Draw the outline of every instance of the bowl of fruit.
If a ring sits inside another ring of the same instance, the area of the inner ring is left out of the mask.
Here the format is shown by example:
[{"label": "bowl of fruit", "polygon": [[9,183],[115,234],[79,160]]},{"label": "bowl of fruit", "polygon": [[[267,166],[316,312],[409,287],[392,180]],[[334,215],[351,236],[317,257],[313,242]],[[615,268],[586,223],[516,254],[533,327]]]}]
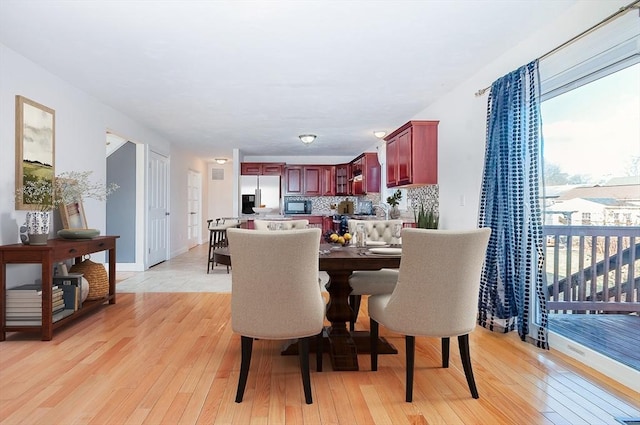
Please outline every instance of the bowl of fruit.
[{"label": "bowl of fruit", "polygon": [[339,233],[335,232],[329,232],[325,235],[325,239],[327,242],[343,246],[345,246],[349,244],[352,238],[350,234],[347,232],[341,235]]}]

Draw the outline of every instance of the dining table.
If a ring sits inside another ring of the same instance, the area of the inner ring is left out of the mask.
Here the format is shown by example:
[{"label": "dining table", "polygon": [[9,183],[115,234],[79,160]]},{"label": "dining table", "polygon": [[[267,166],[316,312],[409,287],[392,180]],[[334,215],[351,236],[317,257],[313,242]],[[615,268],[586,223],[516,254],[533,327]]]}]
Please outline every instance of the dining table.
[{"label": "dining table", "polygon": [[[368,331],[350,331],[347,326],[353,314],[348,298],[352,289],[349,283],[349,278],[354,271],[389,269],[399,269],[402,255],[394,254],[376,254],[366,248],[357,247],[348,245],[344,246],[322,243],[319,250],[319,270],[328,273],[329,280],[326,286],[329,296],[326,308],[326,318],[332,324],[325,329],[325,336],[328,341],[328,351],[333,370],[346,371],[359,370],[357,354],[370,353],[370,336]],[[215,261],[220,264],[231,266],[231,255],[228,247],[223,247],[214,250]],[[397,354],[397,349],[381,336],[378,340],[378,354]],[[283,350],[281,354],[297,354],[297,344],[291,344]]]}]

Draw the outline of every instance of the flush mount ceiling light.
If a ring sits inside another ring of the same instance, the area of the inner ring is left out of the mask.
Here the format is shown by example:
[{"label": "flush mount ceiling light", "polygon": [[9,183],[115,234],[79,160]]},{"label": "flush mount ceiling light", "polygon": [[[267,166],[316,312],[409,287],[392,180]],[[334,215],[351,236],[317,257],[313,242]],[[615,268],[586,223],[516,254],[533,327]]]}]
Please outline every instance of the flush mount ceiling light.
[{"label": "flush mount ceiling light", "polygon": [[223,163],[224,165],[227,161],[227,159],[225,158],[215,158],[215,162],[222,165]]},{"label": "flush mount ceiling light", "polygon": [[299,135],[300,140],[305,144],[308,145],[312,143],[316,138],[317,136],[313,134],[302,134],[304,135]]},{"label": "flush mount ceiling light", "polygon": [[374,131],[373,133],[376,138],[381,139],[386,135],[386,131]]}]

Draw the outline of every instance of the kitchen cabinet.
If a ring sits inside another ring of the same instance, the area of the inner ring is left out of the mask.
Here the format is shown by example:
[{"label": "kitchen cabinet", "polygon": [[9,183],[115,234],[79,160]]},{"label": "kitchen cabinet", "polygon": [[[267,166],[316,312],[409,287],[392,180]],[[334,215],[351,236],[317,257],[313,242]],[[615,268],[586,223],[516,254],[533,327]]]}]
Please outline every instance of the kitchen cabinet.
[{"label": "kitchen cabinet", "polygon": [[323,216],[305,216],[303,217],[309,221],[309,226],[311,227],[315,227],[322,228],[323,224]]},{"label": "kitchen cabinet", "polygon": [[323,234],[324,234],[329,231],[333,231],[335,230],[335,226],[333,218],[333,216],[324,216],[322,222],[322,230]]},{"label": "kitchen cabinet", "polygon": [[289,165],[285,167],[284,175],[285,195],[298,195],[300,196],[304,194],[303,166],[289,166]]},{"label": "kitchen cabinet", "polygon": [[386,142],[387,180],[387,187],[406,186],[414,186],[432,184],[437,184],[437,128],[439,121],[410,121],[384,138]]},{"label": "kitchen cabinet", "polygon": [[304,195],[309,196],[322,196],[322,166],[303,166],[303,179]]},{"label": "kitchen cabinet", "polygon": [[256,163],[243,162],[241,165],[241,175],[276,175],[281,176],[283,172],[284,164],[282,163]]},{"label": "kitchen cabinet", "polygon": [[380,165],[378,161],[376,153],[364,153],[351,162],[352,184],[351,188],[353,195],[361,195],[374,192],[380,192]]},{"label": "kitchen cabinet", "polygon": [[322,196],[333,196],[336,194],[335,189],[335,174],[336,166],[327,166],[322,167],[321,172],[321,188]]},{"label": "kitchen cabinet", "polygon": [[351,173],[351,169],[350,164],[340,164],[335,166],[335,195],[352,195],[350,181]]},{"label": "kitchen cabinet", "polygon": [[285,169],[285,195],[314,196],[330,196],[335,194],[334,166],[318,165],[288,165]]}]

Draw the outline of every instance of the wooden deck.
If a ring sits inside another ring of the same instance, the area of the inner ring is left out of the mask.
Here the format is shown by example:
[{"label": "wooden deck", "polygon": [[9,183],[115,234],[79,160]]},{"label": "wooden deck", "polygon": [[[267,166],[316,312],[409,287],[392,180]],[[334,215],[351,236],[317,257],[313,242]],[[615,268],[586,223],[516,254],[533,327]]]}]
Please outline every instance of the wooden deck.
[{"label": "wooden deck", "polygon": [[580,344],[634,369],[640,371],[640,353],[638,349],[640,341],[640,316],[635,315],[601,314],[549,314],[549,329]]}]

